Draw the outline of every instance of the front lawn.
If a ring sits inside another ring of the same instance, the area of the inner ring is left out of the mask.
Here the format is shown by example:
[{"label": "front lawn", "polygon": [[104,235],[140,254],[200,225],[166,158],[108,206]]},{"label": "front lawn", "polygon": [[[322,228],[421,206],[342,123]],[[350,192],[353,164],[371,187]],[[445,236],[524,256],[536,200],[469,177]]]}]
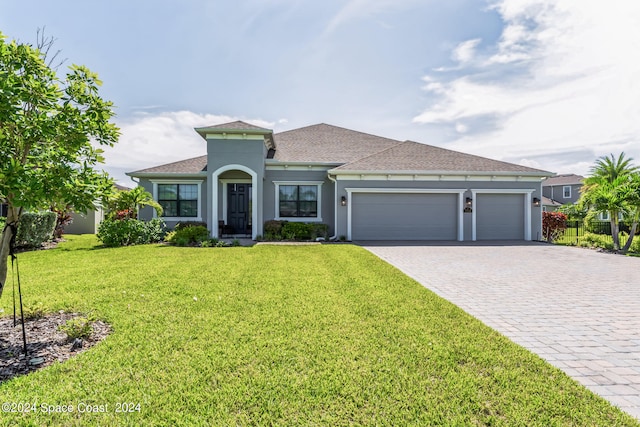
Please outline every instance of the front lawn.
[{"label": "front lawn", "polygon": [[[72,236],[57,249],[20,254],[20,268],[25,301],[42,301],[49,309],[88,312],[110,323],[114,331],[105,341],[69,361],[0,384],[1,402],[30,402],[41,405],[72,405],[73,413],[2,413],[0,425],[310,425],[511,425],[534,426],[638,425],[635,421],[536,356],[518,346],[359,247],[348,245],[283,246],[260,245],[250,248],[180,248],[156,245],[108,249],[98,248],[93,236]],[[107,413],[78,413],[79,403],[106,406]],[[6,315],[11,311],[11,293],[8,285],[0,304]],[[114,412],[122,401],[140,405],[120,407],[134,412]]]}]

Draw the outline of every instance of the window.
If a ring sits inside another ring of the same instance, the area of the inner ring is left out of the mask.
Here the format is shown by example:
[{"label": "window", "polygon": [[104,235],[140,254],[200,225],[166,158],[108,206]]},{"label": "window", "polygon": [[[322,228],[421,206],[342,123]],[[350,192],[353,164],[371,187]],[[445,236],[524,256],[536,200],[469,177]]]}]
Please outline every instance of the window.
[{"label": "window", "polygon": [[563,198],[571,198],[571,186],[563,186]]},{"label": "window", "polygon": [[275,182],[276,190],[276,219],[280,219],[297,220],[302,221],[307,220],[321,221],[321,215],[320,200],[322,182]]},{"label": "window", "polygon": [[198,184],[157,184],[158,198],[158,203],[163,207],[163,217],[198,217]]}]

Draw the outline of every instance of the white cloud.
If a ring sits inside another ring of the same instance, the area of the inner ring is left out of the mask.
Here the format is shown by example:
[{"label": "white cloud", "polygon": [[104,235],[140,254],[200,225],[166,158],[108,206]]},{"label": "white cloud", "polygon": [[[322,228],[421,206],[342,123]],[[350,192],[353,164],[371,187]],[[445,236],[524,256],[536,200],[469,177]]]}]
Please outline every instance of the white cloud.
[{"label": "white cloud", "polygon": [[275,123],[259,119],[246,119],[223,115],[199,114],[188,111],[175,111],[177,112],[147,113],[141,113],[117,123],[121,130],[121,135],[118,143],[111,147],[105,149],[106,169],[118,182],[131,186],[131,181],[123,173],[172,162],[186,159],[206,154],[206,143],[193,129],[199,127],[220,124],[237,120],[242,120],[255,125],[272,129]]},{"label": "white cloud", "polygon": [[[636,59],[640,47],[640,2],[603,2],[596,0],[573,1],[569,0],[501,0],[493,2],[492,7],[501,14],[504,24],[502,35],[484,61],[474,60],[474,68],[461,68],[453,75],[439,74],[439,78],[426,77],[426,89],[435,95],[435,102],[421,114],[414,118],[414,122],[455,126],[462,119],[490,118],[495,127],[478,134],[468,132],[452,143],[452,148],[492,157],[527,163],[532,156],[565,152],[578,149],[592,153],[593,161],[598,156],[623,150],[640,161],[640,80],[640,62]],[[564,157],[562,161],[547,160],[541,167],[548,170],[584,173],[592,162]],[[457,46],[451,56],[462,63],[476,55],[475,50],[468,51],[465,42]]]},{"label": "white cloud", "polygon": [[462,42],[453,50],[452,55],[452,59],[460,63],[467,63],[474,59],[475,55],[475,50],[478,45],[481,41],[481,39],[477,38]]}]

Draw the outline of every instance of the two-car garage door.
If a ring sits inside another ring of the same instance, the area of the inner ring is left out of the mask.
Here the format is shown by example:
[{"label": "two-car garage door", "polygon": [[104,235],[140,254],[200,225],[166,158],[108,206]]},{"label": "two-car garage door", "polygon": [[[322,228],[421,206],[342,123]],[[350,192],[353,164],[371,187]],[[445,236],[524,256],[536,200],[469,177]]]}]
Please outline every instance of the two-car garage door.
[{"label": "two-car garage door", "polygon": [[467,213],[459,216],[459,193],[391,193],[353,192],[351,200],[351,239],[359,240],[458,240],[459,217],[463,216],[465,240],[471,239],[471,229],[475,229],[475,240],[525,240],[525,193],[498,193],[480,192],[475,194],[473,205],[474,215]]},{"label": "two-car garage door", "polygon": [[354,193],[352,199],[352,215],[351,219],[353,240],[456,240],[458,223],[458,194],[447,193],[443,194],[387,193]]}]

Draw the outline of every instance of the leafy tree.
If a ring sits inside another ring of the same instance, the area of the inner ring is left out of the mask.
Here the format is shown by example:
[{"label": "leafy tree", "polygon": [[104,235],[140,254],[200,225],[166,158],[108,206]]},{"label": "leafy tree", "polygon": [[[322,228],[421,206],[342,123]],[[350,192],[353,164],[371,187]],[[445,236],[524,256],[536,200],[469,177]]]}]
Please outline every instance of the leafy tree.
[{"label": "leafy tree", "polygon": [[125,211],[128,212],[127,216],[134,219],[137,219],[139,209],[142,207],[147,206],[154,208],[159,216],[162,215],[163,210],[160,204],[154,200],[152,194],[148,192],[141,186],[138,186],[131,190],[120,191],[115,194],[109,204],[111,212]]},{"label": "leafy tree", "polygon": [[[599,158],[591,169],[591,176],[585,179],[579,204],[590,208],[599,213],[607,213],[610,220],[613,243],[613,249],[616,251],[620,250],[619,215],[628,215],[638,209],[638,203],[636,199],[639,183],[637,177],[639,173],[639,168],[632,165],[632,158],[625,158],[625,154],[621,153],[617,159],[612,155]],[[627,250],[631,243],[627,242],[623,251]],[[637,223],[637,211],[636,220],[633,226],[634,234]],[[633,240],[632,235],[629,240]]]},{"label": "leafy tree", "polygon": [[32,45],[10,41],[0,32],[0,199],[5,200],[8,206],[7,220],[0,239],[0,297],[6,281],[8,257],[19,219],[25,211],[49,208],[52,201],[63,200],[79,211],[94,209],[93,201],[112,188],[112,183],[105,172],[98,172],[93,168],[104,160],[97,146],[112,146],[118,139],[119,129],[109,121],[113,116],[112,103],[102,99],[97,92],[101,83],[96,74],[84,66],[72,65],[64,77],[59,77],[46,61],[46,52]]}]

